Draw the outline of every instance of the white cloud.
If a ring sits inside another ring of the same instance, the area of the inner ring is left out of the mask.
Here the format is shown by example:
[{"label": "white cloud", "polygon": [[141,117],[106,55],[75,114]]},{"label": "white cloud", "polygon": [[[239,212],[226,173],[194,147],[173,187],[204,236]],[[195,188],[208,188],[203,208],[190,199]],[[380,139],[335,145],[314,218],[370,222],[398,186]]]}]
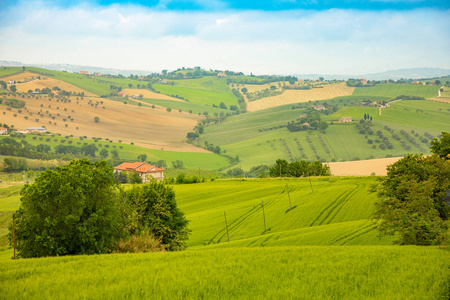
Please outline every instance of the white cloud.
[{"label": "white cloud", "polygon": [[323,11],[305,11],[301,10],[274,12],[248,11],[190,12],[176,12],[153,10],[135,5],[105,7],[82,5],[65,9],[46,5],[22,3],[0,14],[0,40],[4,41],[0,47],[0,59],[32,63],[67,63],[131,69],[161,70],[165,68],[174,69],[183,66],[197,66],[257,73],[358,73],[383,71],[389,69],[424,66],[450,68],[448,53],[450,49],[448,11],[427,10],[397,11],[381,11],[377,12],[335,9]]}]

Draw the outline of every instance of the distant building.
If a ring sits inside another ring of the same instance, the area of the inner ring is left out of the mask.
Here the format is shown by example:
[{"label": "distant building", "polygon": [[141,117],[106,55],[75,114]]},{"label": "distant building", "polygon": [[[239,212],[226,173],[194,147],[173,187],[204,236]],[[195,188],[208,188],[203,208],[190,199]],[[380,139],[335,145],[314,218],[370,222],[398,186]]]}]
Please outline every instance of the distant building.
[{"label": "distant building", "polygon": [[338,121],[341,122],[345,122],[343,123],[352,122],[352,117],[343,117]]},{"label": "distant building", "polygon": [[131,163],[125,162],[114,168],[116,172],[120,173],[124,171],[130,171],[134,170],[139,174],[142,179],[143,183],[150,181],[154,178],[158,181],[162,181],[164,178],[164,173],[165,169],[157,168],[157,167],[153,165],[149,165],[141,162],[137,162]]},{"label": "distant building", "polygon": [[299,116],[300,119],[307,118],[307,115],[304,114],[302,115]]},{"label": "distant building", "polygon": [[326,108],[322,105],[316,105],[318,106],[314,106],[312,107],[316,110],[325,110]]},{"label": "distant building", "polygon": [[80,71],[80,74],[83,74],[88,75],[90,73],[87,71]]},{"label": "distant building", "polygon": [[165,78],[161,80],[161,84],[168,84],[168,79]]},{"label": "distant building", "polygon": [[222,73],[218,73],[217,76],[220,77],[224,77],[228,76],[224,73],[226,72],[220,72]]},{"label": "distant building", "polygon": [[8,133],[8,129],[4,127],[0,127],[0,134],[7,134]]},{"label": "distant building", "polygon": [[360,78],[359,81],[363,84],[367,84],[367,80],[363,78]]},{"label": "distant building", "polygon": [[307,122],[306,122],[302,124],[303,126],[310,127],[310,124]]},{"label": "distant building", "polygon": [[14,80],[9,80],[9,84],[14,84],[17,82]]},{"label": "distant building", "polygon": [[40,133],[46,133],[47,131],[48,130],[44,127],[28,127],[26,130],[27,133],[39,132]]}]

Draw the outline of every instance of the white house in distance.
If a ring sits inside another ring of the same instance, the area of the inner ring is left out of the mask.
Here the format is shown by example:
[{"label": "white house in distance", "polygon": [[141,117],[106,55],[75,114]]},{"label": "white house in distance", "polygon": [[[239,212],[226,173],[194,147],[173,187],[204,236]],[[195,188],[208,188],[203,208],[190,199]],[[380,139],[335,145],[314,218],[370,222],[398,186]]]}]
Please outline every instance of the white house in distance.
[{"label": "white house in distance", "polygon": [[116,172],[120,173],[124,171],[130,171],[134,170],[139,174],[142,179],[143,183],[150,181],[154,178],[158,181],[162,181],[164,178],[164,173],[165,169],[157,168],[157,167],[153,165],[149,165],[141,162],[137,162],[131,163],[125,162],[114,168]]},{"label": "white house in distance", "polygon": [[35,132],[42,133],[46,133],[47,131],[48,130],[44,127],[28,127],[26,130],[27,133],[31,133]]},{"label": "white house in distance", "polygon": [[6,134],[8,133],[8,129],[4,127],[0,127],[0,134],[3,134],[1,135]]}]

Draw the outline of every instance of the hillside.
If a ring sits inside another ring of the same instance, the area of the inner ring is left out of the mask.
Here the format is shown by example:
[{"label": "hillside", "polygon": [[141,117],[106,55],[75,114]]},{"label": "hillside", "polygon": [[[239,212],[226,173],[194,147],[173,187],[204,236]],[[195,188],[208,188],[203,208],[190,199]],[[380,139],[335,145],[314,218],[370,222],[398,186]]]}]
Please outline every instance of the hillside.
[{"label": "hillside", "polygon": [[[307,179],[286,180],[216,181],[199,184],[174,186],[180,208],[186,213],[192,231],[188,250],[181,252],[74,256],[11,260],[12,250],[0,251],[0,284],[4,297],[11,298],[18,296],[48,298],[96,298],[135,297],[199,299],[203,297],[214,299],[239,297],[329,299],[336,297],[343,299],[366,298],[406,299],[413,295],[419,298],[443,298],[447,297],[450,260],[447,251],[435,247],[389,246],[390,238],[379,239],[371,218],[375,196],[366,192],[374,177],[355,178],[312,178],[313,193]],[[293,208],[289,210],[288,196],[284,188],[288,183]],[[227,242],[224,212],[226,212],[230,241]],[[264,211],[267,227],[265,233],[261,201],[264,201]],[[0,198],[0,205],[8,198]]]},{"label": "hillside", "polygon": [[[340,99],[325,101],[331,105],[338,104],[340,109],[336,112],[329,115],[322,115],[322,119],[329,124],[324,134],[318,130],[291,132],[286,129],[287,123],[298,119],[300,115],[305,113],[306,109],[310,106],[317,103],[304,103],[296,106],[288,105],[230,117],[225,122],[205,128],[205,133],[201,135],[200,146],[206,141],[211,144],[218,145],[230,155],[239,155],[241,167],[246,170],[254,166],[262,164],[272,165],[278,157],[289,160],[303,159],[310,160],[320,159],[325,162],[336,161],[363,160],[368,159],[403,156],[407,153],[429,153],[429,144],[430,136],[438,136],[441,131],[449,131],[450,105],[446,103],[427,101],[399,101],[390,104],[391,108],[383,108],[379,116],[379,109],[369,107],[355,106],[366,97],[349,96]],[[373,134],[360,134],[356,126],[366,113],[373,118],[371,129]],[[388,138],[393,147],[383,149],[379,147],[377,130]],[[343,117],[351,117],[355,121],[351,123],[341,123],[337,121]],[[409,138],[400,132],[408,133]],[[367,143],[370,138],[373,144]],[[398,140],[394,138],[394,134],[398,136]]]}]

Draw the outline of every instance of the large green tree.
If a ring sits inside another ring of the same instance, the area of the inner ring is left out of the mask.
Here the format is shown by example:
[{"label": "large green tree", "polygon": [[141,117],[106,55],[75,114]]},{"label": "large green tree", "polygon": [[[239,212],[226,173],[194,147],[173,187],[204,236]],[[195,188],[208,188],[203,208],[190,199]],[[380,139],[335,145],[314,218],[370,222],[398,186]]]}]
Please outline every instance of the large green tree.
[{"label": "large green tree", "polygon": [[376,192],[379,200],[376,204],[374,218],[378,220],[378,227],[381,234],[397,236],[396,243],[403,245],[411,244],[422,245],[429,245],[440,244],[445,238],[448,227],[446,221],[449,217],[449,210],[442,198],[450,187],[450,162],[436,155],[425,157],[418,154],[414,155],[410,154],[388,167],[387,177],[381,177],[378,182],[372,188],[372,192]]},{"label": "large green tree", "polygon": [[441,138],[434,138],[431,142],[431,152],[432,152],[438,155],[442,158],[449,160],[450,160],[450,133],[446,132],[441,132]]},{"label": "large green tree", "polygon": [[[113,174],[113,168],[107,165],[105,161],[92,163],[87,158],[73,161],[68,165],[43,172],[32,185],[26,184],[21,192],[21,205],[19,209],[13,216],[16,225],[15,230],[17,248],[19,257],[36,257],[65,255],[105,253],[112,251],[115,247],[116,243],[124,234],[125,222]],[[12,236],[12,228],[10,227],[10,241]]]}]

